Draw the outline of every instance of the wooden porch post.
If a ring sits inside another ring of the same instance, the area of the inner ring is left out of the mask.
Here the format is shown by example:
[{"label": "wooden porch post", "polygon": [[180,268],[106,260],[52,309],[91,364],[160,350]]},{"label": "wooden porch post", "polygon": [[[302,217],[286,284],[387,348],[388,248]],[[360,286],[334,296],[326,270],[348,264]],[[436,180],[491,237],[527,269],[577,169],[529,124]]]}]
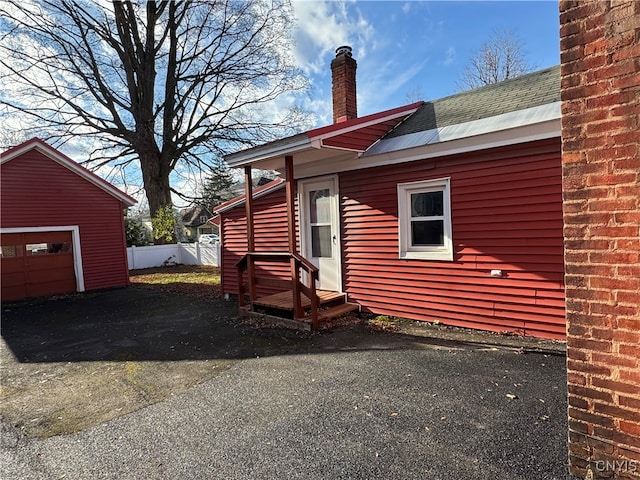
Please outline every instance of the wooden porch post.
[{"label": "wooden porch post", "polygon": [[253,221],[253,196],[252,173],[252,169],[250,165],[245,166],[245,203],[247,223],[247,233],[248,251],[252,253],[255,249],[255,245]]},{"label": "wooden porch post", "polygon": [[[245,202],[247,229],[247,252],[251,255],[255,250],[254,223],[253,206],[253,195],[252,172],[251,164],[250,165],[245,166]],[[251,304],[250,306],[253,310],[253,303],[256,298],[255,274],[254,261],[253,257],[249,254],[247,261],[250,300]]]},{"label": "wooden porch post", "polygon": [[[293,164],[293,156],[285,156],[285,174],[286,190],[287,208],[288,230],[288,241],[289,253],[293,254],[297,253],[295,220],[295,184]],[[291,255],[290,262],[290,267],[292,278],[292,294],[294,306],[294,318],[301,318],[304,314],[300,294],[300,271],[296,259]]]},{"label": "wooden porch post", "polygon": [[288,230],[288,239],[289,253],[297,253],[295,219],[295,185],[293,165],[293,156],[285,156],[285,174],[286,186],[287,208]]}]

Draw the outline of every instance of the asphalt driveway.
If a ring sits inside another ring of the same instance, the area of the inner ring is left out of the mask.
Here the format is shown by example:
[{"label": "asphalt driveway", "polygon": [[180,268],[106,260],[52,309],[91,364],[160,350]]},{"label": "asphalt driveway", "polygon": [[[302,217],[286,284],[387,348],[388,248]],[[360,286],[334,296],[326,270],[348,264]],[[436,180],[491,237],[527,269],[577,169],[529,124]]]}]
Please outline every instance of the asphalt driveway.
[{"label": "asphalt driveway", "polygon": [[380,333],[355,324],[312,335],[278,328],[260,328],[235,321],[235,305],[225,302],[134,288],[2,306],[2,447],[0,451],[0,478],[31,479],[282,479],[349,479],[566,479],[566,386],[564,353],[557,344],[442,329],[406,328],[411,333]]}]

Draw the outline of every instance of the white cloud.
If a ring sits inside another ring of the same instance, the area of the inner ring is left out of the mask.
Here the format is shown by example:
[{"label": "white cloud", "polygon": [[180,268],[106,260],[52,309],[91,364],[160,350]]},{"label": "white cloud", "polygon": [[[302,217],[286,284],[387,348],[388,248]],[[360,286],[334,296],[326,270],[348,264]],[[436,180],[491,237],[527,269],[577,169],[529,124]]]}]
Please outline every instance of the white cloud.
[{"label": "white cloud", "polygon": [[328,65],[337,47],[348,44],[354,48],[354,55],[361,59],[366,56],[370,41],[375,33],[373,27],[357,8],[355,3],[342,1],[303,1],[297,0],[293,2],[294,12],[297,19],[294,52],[298,66],[307,74],[320,74],[329,69]]},{"label": "white cloud", "polygon": [[408,13],[410,12],[411,8],[411,3],[409,2],[405,2],[402,8],[403,13],[407,14]]},{"label": "white cloud", "polygon": [[445,65],[449,65],[453,63],[454,63],[456,56],[456,52],[455,48],[452,46],[447,49],[445,56],[445,58],[442,63]]},{"label": "white cloud", "polygon": [[331,80],[330,61],[334,58],[336,48],[346,44],[352,47],[354,57],[360,66],[365,64],[365,58],[369,64],[377,63],[375,57],[381,45],[377,38],[375,29],[359,8],[357,2],[341,0],[335,1],[328,0],[316,1],[294,0],[293,5],[296,18],[296,29],[294,35],[294,55],[296,64],[310,80],[311,88],[307,96],[297,98],[304,109],[314,115],[315,127],[332,123]]},{"label": "white cloud", "polygon": [[[366,77],[366,82],[358,82],[358,108],[359,114],[365,115],[381,110],[378,105],[386,103],[386,99],[393,97],[396,94],[408,89],[408,85],[419,75],[428,61],[428,58],[420,62],[416,62],[407,68],[403,68],[393,56],[383,63],[379,63],[372,69],[367,69],[361,77]],[[392,108],[400,106],[404,103],[409,103],[401,101],[400,103],[395,103],[391,105],[387,104],[385,108]]]}]

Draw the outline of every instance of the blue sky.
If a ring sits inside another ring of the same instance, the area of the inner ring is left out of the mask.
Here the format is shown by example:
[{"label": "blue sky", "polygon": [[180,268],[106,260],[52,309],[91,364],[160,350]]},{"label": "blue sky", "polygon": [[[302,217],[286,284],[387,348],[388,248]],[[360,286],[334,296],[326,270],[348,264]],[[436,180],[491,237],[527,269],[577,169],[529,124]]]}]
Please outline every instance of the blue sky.
[{"label": "blue sky", "polygon": [[360,116],[410,103],[407,95],[411,92],[420,92],[426,101],[456,93],[456,83],[470,56],[496,30],[511,30],[524,45],[529,62],[539,69],[559,64],[559,19],[557,0],[533,1],[327,1],[294,0],[294,10],[298,21],[294,36],[296,61],[312,82],[311,93],[303,100],[305,107],[316,113],[316,125],[331,124],[330,98],[331,84],[329,64],[334,55],[335,48],[345,44],[353,47],[358,66],[357,76],[358,90],[358,112]]}]

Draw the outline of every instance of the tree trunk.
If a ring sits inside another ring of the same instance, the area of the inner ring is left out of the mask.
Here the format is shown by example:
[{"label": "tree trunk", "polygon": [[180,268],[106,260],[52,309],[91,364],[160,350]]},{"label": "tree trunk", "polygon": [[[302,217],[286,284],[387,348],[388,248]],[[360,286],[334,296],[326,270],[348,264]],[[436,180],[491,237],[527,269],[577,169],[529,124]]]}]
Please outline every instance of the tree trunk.
[{"label": "tree trunk", "polygon": [[[155,217],[159,210],[168,205],[172,207],[171,191],[169,181],[169,171],[168,166],[162,160],[160,153],[151,151],[144,154],[140,155],[140,164],[143,176],[143,181],[150,212],[151,218]],[[170,242],[165,239],[154,239],[154,243],[160,244],[171,243],[176,243],[175,234]]]}]

